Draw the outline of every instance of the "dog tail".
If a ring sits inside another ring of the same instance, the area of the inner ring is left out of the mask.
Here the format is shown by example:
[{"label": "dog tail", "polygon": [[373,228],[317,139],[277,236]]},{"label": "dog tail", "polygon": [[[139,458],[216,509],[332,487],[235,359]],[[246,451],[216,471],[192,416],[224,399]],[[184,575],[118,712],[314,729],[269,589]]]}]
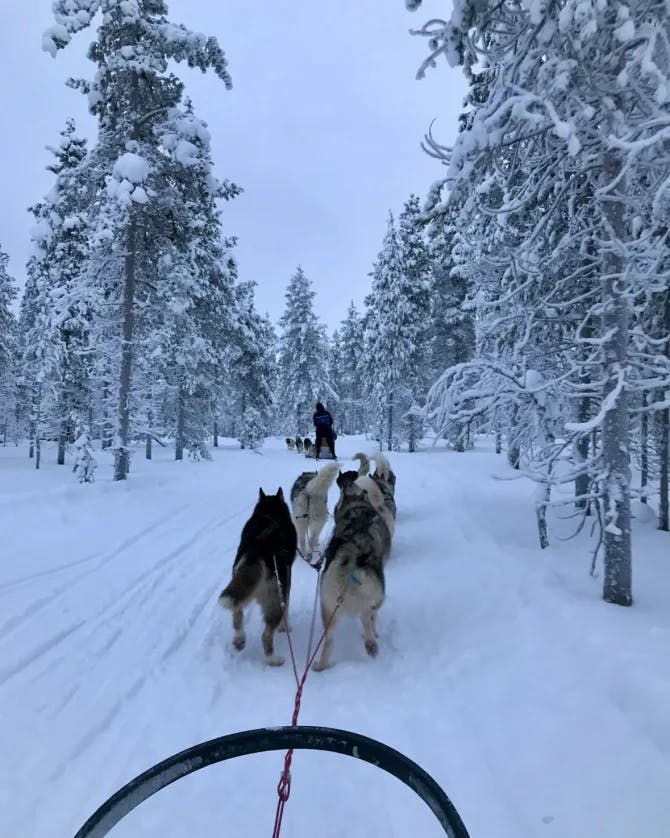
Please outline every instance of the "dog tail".
[{"label": "dog tail", "polygon": [[250,562],[242,561],[234,570],[232,580],[221,593],[218,600],[222,607],[232,610],[243,608],[252,600],[263,576],[263,566],[261,562]]},{"label": "dog tail", "polygon": [[370,461],[367,455],[361,452],[358,452],[352,456],[352,459],[359,461],[358,476],[364,476],[368,474],[370,469]]},{"label": "dog tail", "polygon": [[387,458],[380,452],[375,452],[370,455],[370,460],[376,463],[376,469],[375,474],[379,474],[381,478],[388,481],[391,473],[391,467]]},{"label": "dog tail", "polygon": [[306,493],[310,496],[326,496],[329,488],[335,480],[340,470],[340,463],[331,463],[322,468],[314,478],[307,484]]}]

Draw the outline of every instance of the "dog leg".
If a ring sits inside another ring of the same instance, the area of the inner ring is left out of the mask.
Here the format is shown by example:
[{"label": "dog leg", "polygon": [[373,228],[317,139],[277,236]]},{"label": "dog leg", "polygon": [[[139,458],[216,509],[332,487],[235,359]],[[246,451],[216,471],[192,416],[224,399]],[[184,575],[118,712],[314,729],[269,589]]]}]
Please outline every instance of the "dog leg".
[{"label": "dog leg", "polygon": [[240,609],[234,611],[232,616],[234,633],[233,644],[235,649],[239,651],[244,650],[246,643],[246,638],[244,628],[244,616],[243,611]]},{"label": "dog leg", "polygon": [[291,577],[292,568],[289,566],[287,569],[287,580],[286,589],[284,592],[284,601],[283,616],[278,629],[279,633],[286,633],[290,631],[289,618],[289,601]]},{"label": "dog leg", "polygon": [[367,653],[373,658],[377,655],[379,650],[375,630],[376,617],[374,609],[370,609],[361,615],[361,620],[363,627],[364,642]]},{"label": "dog leg", "polygon": [[284,658],[276,654],[274,648],[274,635],[282,620],[283,616],[283,611],[278,590],[276,583],[271,583],[271,590],[268,591],[269,595],[262,604],[265,623],[265,627],[262,637],[262,642],[266,663],[271,666],[281,666],[284,662]]},{"label": "dog leg", "polygon": [[322,605],[322,621],[325,629],[327,627],[321,654],[319,660],[313,664],[313,671],[322,671],[332,666],[331,661],[333,645],[333,633],[341,613],[339,609],[335,611],[328,609]]},{"label": "dog leg", "polygon": [[294,518],[294,523],[297,535],[297,546],[300,553],[303,557],[306,557],[306,547],[308,527],[308,519],[302,515]]},{"label": "dog leg", "polygon": [[378,638],[377,625],[378,608],[372,608],[371,611],[371,616],[370,621],[371,619],[372,628],[375,638]]}]

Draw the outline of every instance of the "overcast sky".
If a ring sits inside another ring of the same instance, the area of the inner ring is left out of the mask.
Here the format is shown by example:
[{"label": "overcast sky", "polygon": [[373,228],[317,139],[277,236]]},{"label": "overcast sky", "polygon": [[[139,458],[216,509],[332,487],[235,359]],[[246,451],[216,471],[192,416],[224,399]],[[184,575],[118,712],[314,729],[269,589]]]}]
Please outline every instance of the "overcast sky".
[{"label": "overcast sky", "polygon": [[[452,142],[465,87],[460,73],[443,65],[418,82],[414,74],[427,49],[424,38],[411,37],[408,31],[430,17],[446,15],[450,0],[426,0],[419,13],[407,13],[404,0],[269,0],[168,0],[170,19],[217,37],[228,56],[234,89],[228,93],[215,76],[179,68],[198,115],[210,125],[217,174],[237,182],[246,192],[224,208],[225,233],[239,236],[237,255],[241,278],[256,280],[258,308],[276,320],[283,310],[285,286],[299,262],[315,284],[317,313],[332,329],[344,317],[350,298],[360,304],[369,287],[368,271],[379,250],[389,208],[397,213],[412,190],[423,198],[430,184],[441,176],[440,165],[420,151],[421,137],[434,117],[439,140]],[[0,136],[0,243],[10,255],[10,269],[22,285],[32,219],[25,210],[51,187],[46,145],[56,144],[66,118],[74,115],[83,134],[95,138],[95,123],[87,113],[84,96],[63,86],[68,75],[91,76],[94,65],[84,57],[94,30],[82,32],[55,60],[41,50],[42,31],[52,23],[51,0],[2,0],[3,24],[0,33],[3,103]]]}]

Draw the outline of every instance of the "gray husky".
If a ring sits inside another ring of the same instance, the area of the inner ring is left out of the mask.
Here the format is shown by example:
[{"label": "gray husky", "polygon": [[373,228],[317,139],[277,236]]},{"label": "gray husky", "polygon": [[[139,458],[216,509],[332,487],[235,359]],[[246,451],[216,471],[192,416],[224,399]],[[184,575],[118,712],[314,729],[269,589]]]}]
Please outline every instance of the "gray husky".
[{"label": "gray husky", "polygon": [[[369,457],[361,452],[353,455],[352,459],[358,459],[360,464],[358,471],[352,470],[342,473],[342,480],[347,483],[354,482],[366,491],[368,501],[376,510],[382,518],[388,529],[392,538],[394,534],[396,511],[394,498],[392,494],[387,498],[389,490],[386,482],[378,478],[379,463],[375,475],[370,476],[368,472],[370,459],[381,457],[388,467],[388,460],[379,454],[374,454]],[[336,513],[340,502],[337,502]]]},{"label": "gray husky", "polygon": [[237,650],[244,649],[246,642],[244,627],[244,609],[254,598],[261,606],[265,623],[262,639],[266,662],[273,666],[280,666],[285,661],[274,652],[274,635],[284,616],[290,589],[292,565],[296,555],[296,532],[281,487],[275,495],[266,495],[260,488],[258,502],[250,518],[244,526],[233,566],[232,580],[219,596],[219,604],[233,612],[234,645]]},{"label": "gray husky", "polygon": [[334,629],[343,613],[359,616],[362,622],[365,647],[369,655],[374,656],[378,653],[376,626],[377,612],[383,603],[385,594],[384,565],[391,549],[391,536],[388,528],[367,497],[367,492],[354,480],[348,480],[340,473],[337,481],[342,493],[335,515],[335,528],[325,552],[325,561],[321,585],[321,605],[323,626],[326,633],[321,657],[314,665],[314,669],[319,671],[331,666]]},{"label": "gray husky", "polygon": [[317,549],[321,532],[328,518],[327,498],[329,488],[334,481],[339,471],[339,466],[336,462],[326,466],[317,472],[304,472],[295,481],[291,490],[291,503],[294,523],[296,528],[298,549],[303,557],[308,558],[306,550],[313,551]]}]

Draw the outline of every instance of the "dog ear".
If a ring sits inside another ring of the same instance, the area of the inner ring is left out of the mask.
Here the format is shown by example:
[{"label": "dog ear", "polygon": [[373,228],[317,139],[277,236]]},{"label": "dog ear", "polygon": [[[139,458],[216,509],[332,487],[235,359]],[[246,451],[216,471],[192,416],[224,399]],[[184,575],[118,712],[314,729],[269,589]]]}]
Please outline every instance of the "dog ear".
[{"label": "dog ear", "polygon": [[266,496],[262,488],[263,487],[259,488],[259,500],[262,500],[266,498]]},{"label": "dog ear", "polygon": [[276,495],[278,499],[283,500],[284,498],[282,486],[281,488],[280,486],[276,494]]}]

